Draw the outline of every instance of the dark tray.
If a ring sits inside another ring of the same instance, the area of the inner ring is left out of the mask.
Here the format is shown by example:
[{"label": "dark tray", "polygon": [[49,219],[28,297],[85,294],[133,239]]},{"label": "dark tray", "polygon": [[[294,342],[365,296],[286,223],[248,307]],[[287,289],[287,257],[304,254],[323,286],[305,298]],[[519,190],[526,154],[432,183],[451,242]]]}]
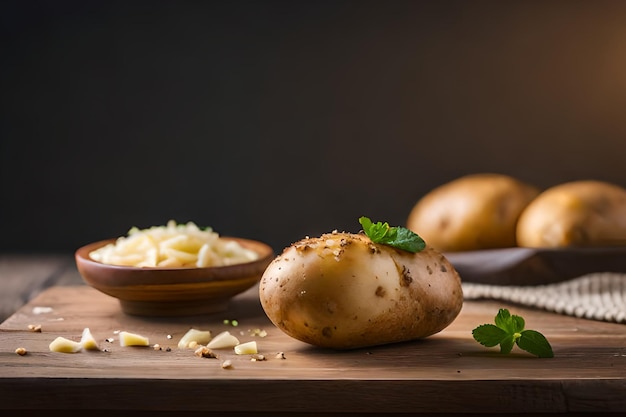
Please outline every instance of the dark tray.
[{"label": "dark tray", "polygon": [[444,254],[455,267],[461,276],[462,281],[486,284],[505,285],[538,285],[559,282],[578,277],[589,273],[608,272],[626,272],[626,246],[618,247],[588,248],[570,248],[554,249],[544,248],[509,248],[463,252],[450,252]]}]

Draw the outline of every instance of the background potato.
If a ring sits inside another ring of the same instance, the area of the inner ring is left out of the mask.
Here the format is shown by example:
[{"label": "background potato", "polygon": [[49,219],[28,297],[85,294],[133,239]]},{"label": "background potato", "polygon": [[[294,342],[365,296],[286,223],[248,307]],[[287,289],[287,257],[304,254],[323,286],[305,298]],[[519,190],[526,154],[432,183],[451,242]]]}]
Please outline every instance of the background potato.
[{"label": "background potato", "polygon": [[269,319],[288,335],[313,345],[338,349],[356,348],[410,340],[425,337],[440,331],[450,324],[460,312],[463,300],[461,282],[458,273],[442,254],[429,247],[415,254],[384,245],[374,244],[365,234],[334,233],[300,240],[284,250],[267,268],[260,282],[260,301]]},{"label": "background potato", "polygon": [[554,186],[546,190],[527,206],[521,215],[517,227],[517,241],[519,246],[532,247],[602,246],[626,245],[626,189],[606,182],[590,180],[570,182]]},{"label": "background potato", "polygon": [[443,252],[465,251],[516,246],[516,225],[520,214],[533,198],[537,196],[540,190],[536,187],[506,175],[486,173],[464,176],[436,188],[425,195],[415,204],[407,219],[407,227],[422,237],[431,246]]}]

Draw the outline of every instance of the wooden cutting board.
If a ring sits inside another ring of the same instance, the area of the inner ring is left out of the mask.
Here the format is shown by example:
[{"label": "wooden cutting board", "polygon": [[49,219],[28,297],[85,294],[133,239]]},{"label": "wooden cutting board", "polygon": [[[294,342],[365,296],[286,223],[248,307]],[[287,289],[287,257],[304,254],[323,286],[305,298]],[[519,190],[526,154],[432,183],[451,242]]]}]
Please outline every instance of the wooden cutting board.
[{"label": "wooden cutting board", "polygon": [[[626,326],[571,317],[494,302],[466,302],[460,315],[451,326],[440,333],[424,340],[343,352],[315,348],[286,336],[269,322],[260,306],[256,287],[233,299],[228,312],[213,315],[175,318],[155,318],[135,317],[122,313],[116,300],[87,286],[50,288],[35,298],[0,325],[0,410],[40,411],[59,409],[100,411],[107,410],[144,410],[155,416],[159,412],[188,410],[238,415],[335,415],[339,413],[367,413],[385,415],[393,413],[506,413],[510,415],[532,413],[620,412],[626,410]],[[527,327],[540,331],[551,341],[555,358],[539,359],[516,348],[510,355],[501,355],[496,348],[485,348],[472,339],[471,331],[478,325],[492,321],[498,309],[504,307],[525,318]],[[219,351],[216,359],[198,357],[189,349],[180,350],[176,346],[179,339],[190,328],[219,332],[227,329],[243,342],[255,340],[266,359],[253,361],[250,355],[236,355],[232,349]],[[48,344],[58,336],[78,340],[85,326],[89,328],[100,344],[101,351],[68,354],[49,352]],[[163,348],[119,346],[119,330],[140,333]],[[222,369],[221,363],[227,359],[232,361],[232,369]],[[24,357],[14,353],[19,346],[28,351]],[[32,332],[27,326],[39,324],[42,332]],[[223,320],[238,320],[238,327],[225,324]],[[268,336],[252,335],[255,329],[266,331]]]}]

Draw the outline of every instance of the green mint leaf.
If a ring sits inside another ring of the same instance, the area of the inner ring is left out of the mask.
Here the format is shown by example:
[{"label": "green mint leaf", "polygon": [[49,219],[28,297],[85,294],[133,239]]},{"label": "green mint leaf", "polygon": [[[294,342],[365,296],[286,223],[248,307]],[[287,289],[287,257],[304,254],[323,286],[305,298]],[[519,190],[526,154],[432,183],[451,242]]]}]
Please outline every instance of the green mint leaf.
[{"label": "green mint leaf", "polygon": [[400,249],[414,253],[419,252],[425,249],[426,245],[424,240],[418,235],[412,231],[406,228],[402,227],[395,227],[396,234],[394,246]]},{"label": "green mint leaf", "polygon": [[500,352],[506,354],[511,352],[515,344],[520,348],[538,357],[549,358],[554,356],[551,345],[545,337],[540,333],[534,330],[524,330],[525,325],[525,321],[521,316],[513,315],[506,309],[500,309],[494,319],[495,324],[484,324],[477,327],[472,331],[473,338],[485,347],[492,347],[500,345]]},{"label": "green mint leaf", "polygon": [[518,333],[524,330],[525,322],[523,318],[519,316],[515,315],[511,315],[507,309],[500,309],[498,313],[495,318],[495,325],[511,334]]},{"label": "green mint leaf", "polygon": [[502,329],[508,331],[509,325],[510,319],[511,321],[511,316],[509,310],[507,309],[500,309],[495,317],[495,325]]},{"label": "green mint leaf", "polygon": [[501,341],[500,346],[500,352],[503,354],[507,354],[511,352],[515,344],[515,336],[513,335],[507,334],[506,338]]},{"label": "green mint leaf", "polygon": [[390,228],[388,224],[386,223],[383,224],[382,222],[373,223],[369,218],[362,216],[359,221],[363,228],[367,236],[374,242],[380,242],[384,239]]},{"label": "green mint leaf", "polygon": [[512,321],[512,328],[515,333],[520,333],[524,330],[525,326],[525,320],[520,316],[516,315],[512,315],[511,317]]},{"label": "green mint leaf", "polygon": [[543,334],[537,331],[531,330],[526,330],[521,332],[521,336],[516,341],[517,345],[522,349],[532,354],[541,358],[550,358],[554,357],[554,353],[550,344]]},{"label": "green mint leaf", "polygon": [[373,225],[372,220],[367,217],[363,216],[359,218],[359,222],[365,231],[365,230],[369,230],[371,229]]},{"label": "green mint leaf", "polygon": [[[383,225],[385,229],[385,233],[380,240],[382,244],[383,243],[387,243],[396,241],[397,235],[397,228],[393,227],[390,227],[386,221]],[[379,222],[378,221],[377,225],[381,223]]]},{"label": "green mint leaf", "polygon": [[359,218],[359,222],[362,226],[365,233],[372,242],[383,244],[414,253],[418,252],[424,249],[426,245],[421,237],[409,229],[402,227],[390,227],[388,223],[378,222],[374,223],[367,217],[363,216]]},{"label": "green mint leaf", "polygon": [[509,336],[507,332],[500,328],[492,324],[484,324],[479,326],[472,331],[472,334],[475,340],[481,344],[487,347],[493,347],[498,345]]}]

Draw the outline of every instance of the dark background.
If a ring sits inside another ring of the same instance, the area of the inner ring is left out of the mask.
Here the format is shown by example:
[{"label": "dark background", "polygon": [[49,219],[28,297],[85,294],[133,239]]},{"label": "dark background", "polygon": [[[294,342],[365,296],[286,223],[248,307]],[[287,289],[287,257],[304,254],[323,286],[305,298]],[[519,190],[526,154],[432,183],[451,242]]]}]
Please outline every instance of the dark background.
[{"label": "dark background", "polygon": [[123,235],[131,226],[148,227],[176,219],[213,227],[218,233],[265,240],[278,250],[296,240],[336,229],[358,231],[360,215],[401,225],[419,197],[439,184],[472,172],[501,172],[544,187],[571,180],[593,178],[626,185],[626,1],[241,1],[7,1],[0,4],[2,62],[0,69],[0,252],[71,252],[90,241]]}]

